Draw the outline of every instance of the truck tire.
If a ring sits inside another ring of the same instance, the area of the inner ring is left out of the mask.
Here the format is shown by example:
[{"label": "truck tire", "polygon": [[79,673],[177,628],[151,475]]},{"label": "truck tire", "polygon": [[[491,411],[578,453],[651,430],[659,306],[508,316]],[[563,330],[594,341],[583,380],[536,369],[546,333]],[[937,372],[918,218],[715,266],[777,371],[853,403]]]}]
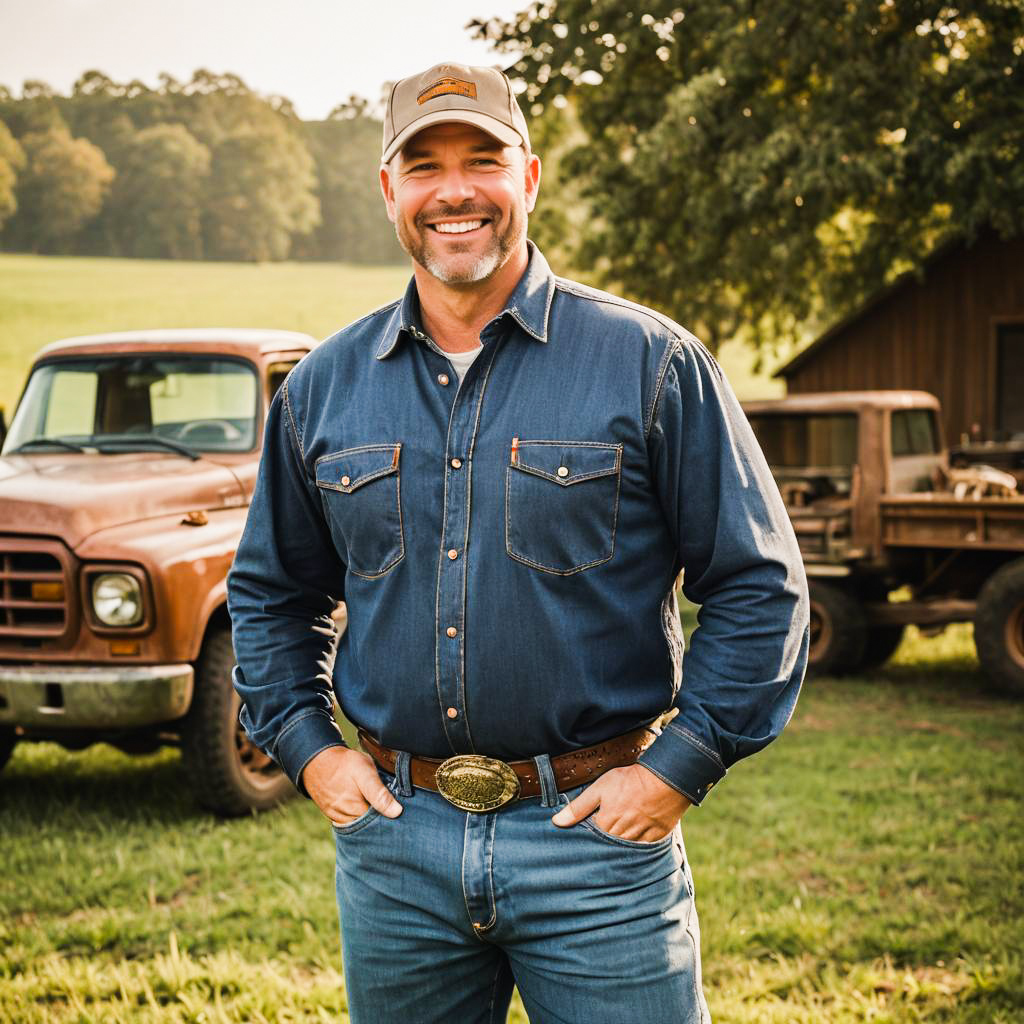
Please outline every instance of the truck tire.
[{"label": "truck tire", "polygon": [[11,728],[0,727],[0,771],[5,767],[11,756],[17,740],[14,730]]},{"label": "truck tire", "polygon": [[808,673],[815,676],[840,675],[857,670],[863,662],[868,633],[864,611],[858,598],[836,585],[813,580],[809,582],[810,602],[810,646],[808,662]]},{"label": "truck tire", "polygon": [[196,683],[191,706],[182,726],[182,753],[184,766],[194,792],[202,805],[222,816],[232,817],[272,808],[297,793],[289,779],[272,760],[251,742],[238,722],[239,698],[232,685],[231,674],[235,661],[229,629],[213,628],[206,637],[197,666]]},{"label": "truck tire", "polygon": [[999,691],[1024,699],[1024,559],[1018,559],[1004,565],[985,582],[978,595],[974,624],[975,645],[980,663],[988,678]]},{"label": "truck tire", "polygon": [[878,668],[889,660],[901,643],[905,632],[905,625],[872,625],[867,627],[865,646],[860,665],[856,667],[860,670],[868,670]]}]

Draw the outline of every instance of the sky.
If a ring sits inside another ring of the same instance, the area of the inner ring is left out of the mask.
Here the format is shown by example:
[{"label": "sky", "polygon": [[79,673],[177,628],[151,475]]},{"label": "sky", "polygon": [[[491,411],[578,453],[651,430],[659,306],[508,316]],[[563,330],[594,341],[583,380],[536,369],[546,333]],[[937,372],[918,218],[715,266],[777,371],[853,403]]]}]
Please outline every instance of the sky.
[{"label": "sky", "polygon": [[153,87],[162,70],[186,81],[197,68],[238,74],[254,91],[290,98],[302,119],[321,119],[352,94],[378,101],[384,84],[444,61],[507,66],[515,58],[490,51],[485,44],[472,41],[464,26],[471,18],[508,17],[526,7],[529,0],[361,0],[31,0],[0,0],[0,83],[19,96],[25,79],[42,80],[64,95],[84,71],[98,69],[119,83],[136,78]]}]

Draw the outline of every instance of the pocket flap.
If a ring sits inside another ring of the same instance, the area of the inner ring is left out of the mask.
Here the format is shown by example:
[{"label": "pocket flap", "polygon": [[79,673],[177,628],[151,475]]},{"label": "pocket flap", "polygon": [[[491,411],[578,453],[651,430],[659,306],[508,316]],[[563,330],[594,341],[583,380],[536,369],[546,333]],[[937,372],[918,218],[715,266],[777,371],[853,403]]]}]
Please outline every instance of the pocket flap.
[{"label": "pocket flap", "polygon": [[510,465],[522,471],[540,476],[565,486],[618,472],[621,460],[622,445],[592,442],[523,441],[514,438],[510,454]]},{"label": "pocket flap", "polygon": [[397,471],[399,466],[401,443],[393,444],[366,445],[323,456],[315,462],[316,482],[318,487],[349,493],[374,480]]}]

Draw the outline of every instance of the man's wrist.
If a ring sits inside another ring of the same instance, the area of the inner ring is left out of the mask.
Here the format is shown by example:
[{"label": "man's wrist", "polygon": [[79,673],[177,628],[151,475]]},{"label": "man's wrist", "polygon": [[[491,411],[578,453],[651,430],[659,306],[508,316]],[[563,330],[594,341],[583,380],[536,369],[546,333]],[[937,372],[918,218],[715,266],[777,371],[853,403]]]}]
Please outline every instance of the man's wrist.
[{"label": "man's wrist", "polygon": [[719,758],[692,734],[674,723],[669,723],[656,741],[641,754],[637,762],[684,796],[691,804],[699,805],[713,786],[725,776],[727,770]]},{"label": "man's wrist", "polygon": [[344,740],[332,714],[318,709],[311,709],[303,712],[288,722],[279,734],[276,746],[277,759],[282,768],[302,795],[309,796],[302,782],[302,774],[309,762],[324,749],[334,746],[345,746]]}]

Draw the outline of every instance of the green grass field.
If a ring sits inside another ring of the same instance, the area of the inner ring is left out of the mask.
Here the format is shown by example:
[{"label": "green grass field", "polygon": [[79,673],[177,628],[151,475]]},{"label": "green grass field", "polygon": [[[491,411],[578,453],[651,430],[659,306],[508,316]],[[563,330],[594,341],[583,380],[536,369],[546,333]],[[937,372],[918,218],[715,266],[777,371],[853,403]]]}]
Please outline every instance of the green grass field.
[{"label": "green grass field", "polygon": [[[877,678],[809,682],[788,731],[762,754],[735,767],[711,798],[684,818],[684,835],[696,882],[702,927],[706,990],[716,1024],[828,1024],[936,1021],[960,1024],[1017,1024],[1023,1019],[1024,849],[1024,707],[985,693],[966,627],[955,627],[935,641],[911,637]],[[329,827],[310,803],[297,801],[262,817],[228,822],[213,820],[192,805],[175,750],[133,759],[101,745],[73,755],[50,745],[22,745],[0,778],[0,1022],[279,1022],[347,1021],[333,890],[333,842]],[[511,1021],[525,1022],[517,1001]]]},{"label": "green grass field", "polygon": [[[300,330],[321,339],[365,313],[403,294],[410,273],[405,267],[372,267],[318,263],[244,264],[13,255],[0,255],[0,402],[9,423],[34,354],[46,343],[64,337],[109,331],[172,327],[224,326]],[[781,383],[752,375],[753,353],[737,345],[726,345],[721,352],[722,363],[742,398],[769,397],[782,393]]]}]

